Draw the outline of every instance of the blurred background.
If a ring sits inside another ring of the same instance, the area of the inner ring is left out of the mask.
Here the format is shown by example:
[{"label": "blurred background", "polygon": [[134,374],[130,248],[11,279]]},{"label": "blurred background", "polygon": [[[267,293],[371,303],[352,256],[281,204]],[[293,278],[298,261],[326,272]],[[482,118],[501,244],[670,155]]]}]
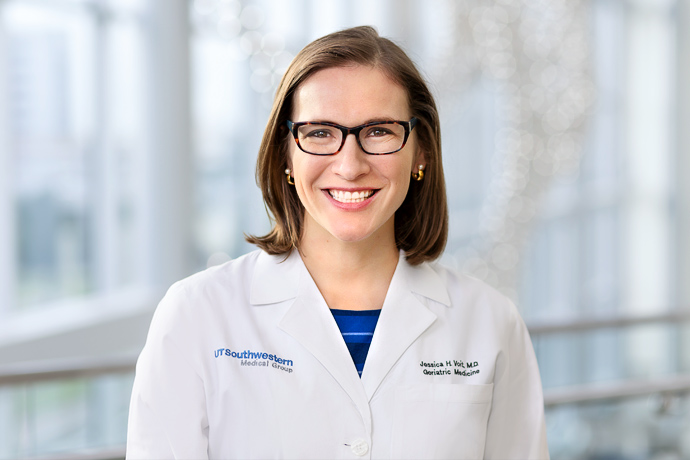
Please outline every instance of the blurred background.
[{"label": "blurred background", "polygon": [[690,182],[690,0],[290,0],[0,0],[0,459],[123,459],[129,398],[135,362],[157,302],[173,281],[251,250],[242,234],[267,232],[269,223],[254,177],[254,163],[276,85],[293,56],[312,39],[345,27],[369,23],[404,47],[426,75],[440,106],[452,230],[443,262],[487,281],[515,300],[532,334],[544,385],[549,440],[552,459],[690,459]]}]

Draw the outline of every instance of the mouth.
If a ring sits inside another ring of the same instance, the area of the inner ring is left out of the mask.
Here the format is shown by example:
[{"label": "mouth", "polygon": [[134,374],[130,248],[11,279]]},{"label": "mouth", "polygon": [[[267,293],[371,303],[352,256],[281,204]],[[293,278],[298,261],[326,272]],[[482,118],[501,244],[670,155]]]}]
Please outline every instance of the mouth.
[{"label": "mouth", "polygon": [[331,197],[335,200],[341,203],[360,203],[364,201],[374,195],[378,190],[373,190],[348,191],[329,189],[328,192]]}]

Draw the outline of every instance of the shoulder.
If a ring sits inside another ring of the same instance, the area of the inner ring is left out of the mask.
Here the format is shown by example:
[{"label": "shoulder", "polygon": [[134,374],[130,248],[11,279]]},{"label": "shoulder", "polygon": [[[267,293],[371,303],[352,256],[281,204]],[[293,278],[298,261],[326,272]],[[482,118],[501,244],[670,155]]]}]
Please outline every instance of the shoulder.
[{"label": "shoulder", "polygon": [[198,323],[205,316],[220,308],[226,308],[231,305],[246,302],[249,296],[249,288],[254,270],[262,251],[257,250],[222,264],[205,269],[176,282],[170,287],[159,304],[154,315],[154,323],[171,325],[173,322],[182,325],[191,323]]},{"label": "shoulder", "polygon": [[219,265],[211,267],[196,273],[174,283],[169,289],[168,294],[178,294],[185,293],[192,296],[197,295],[202,295],[210,289],[220,286],[226,286],[231,285],[236,287],[245,283],[251,279],[254,269],[262,252],[261,250],[256,250]]},{"label": "shoulder", "polygon": [[261,250],[256,250],[220,265],[212,267],[192,275],[175,283],[171,286],[158,307],[173,310],[182,309],[192,309],[197,315],[201,310],[226,309],[235,309],[239,306],[268,304],[280,302],[295,297],[298,283],[303,270],[300,257],[296,251],[289,255],[270,255]]},{"label": "shoulder", "polygon": [[454,268],[449,267],[439,262],[428,263],[429,268],[441,278],[451,294],[466,296],[470,296],[474,298],[480,298],[499,303],[512,303],[507,297],[496,289],[488,284],[484,281]]}]

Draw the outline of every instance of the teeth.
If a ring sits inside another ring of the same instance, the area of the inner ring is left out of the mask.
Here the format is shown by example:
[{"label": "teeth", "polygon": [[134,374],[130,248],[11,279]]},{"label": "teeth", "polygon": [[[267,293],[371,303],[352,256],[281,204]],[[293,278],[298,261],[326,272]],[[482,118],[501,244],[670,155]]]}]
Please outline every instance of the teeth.
[{"label": "teeth", "polygon": [[373,194],[373,190],[354,192],[335,190],[329,190],[330,195],[338,202],[347,203],[356,203],[361,202],[368,198]]}]

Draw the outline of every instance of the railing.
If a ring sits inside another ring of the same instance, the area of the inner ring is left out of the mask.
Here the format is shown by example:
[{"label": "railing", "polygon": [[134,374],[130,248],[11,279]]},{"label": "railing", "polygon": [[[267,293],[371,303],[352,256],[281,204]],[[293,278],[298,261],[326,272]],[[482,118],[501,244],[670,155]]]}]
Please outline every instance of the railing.
[{"label": "railing", "polygon": [[[642,380],[630,380],[600,384],[581,385],[564,388],[552,388],[544,391],[544,401],[546,407],[568,404],[577,404],[625,399],[655,394],[670,395],[678,395],[690,392],[690,375],[675,375],[671,376]],[[626,316],[617,316],[532,323],[527,327],[533,339],[538,336],[581,332],[612,328],[618,329],[635,326],[643,326],[655,324],[666,324],[686,322],[690,321],[690,311],[682,310],[652,315]]]},{"label": "railing", "polygon": [[[9,386],[28,385],[42,382],[57,381],[63,381],[131,373],[135,371],[136,356],[122,356],[118,357],[61,360],[57,361],[31,362],[0,366],[0,388]],[[96,449],[89,449],[76,452],[25,457],[34,460],[121,460],[125,458],[125,445]]]},{"label": "railing", "polygon": [[532,337],[539,335],[588,331],[609,328],[619,328],[642,325],[673,323],[690,321],[690,311],[681,310],[651,315],[623,316],[617,316],[581,319],[571,319],[552,321],[536,322],[528,325],[528,329]]},{"label": "railing", "polygon": [[68,360],[22,363],[0,366],[0,386],[26,384],[54,380],[63,380],[133,372],[136,364],[136,357],[127,356],[123,357],[117,357],[82,359],[72,359]]},{"label": "railing", "polygon": [[44,456],[27,457],[27,460],[125,460],[125,446],[119,446],[121,447],[88,450],[77,452],[73,452],[65,454],[48,455]]},{"label": "railing", "polygon": [[[668,396],[690,393],[690,375],[677,375],[645,380],[631,380],[594,385],[580,385],[575,387],[545,389],[544,401],[546,408],[569,404],[582,404],[625,399],[656,394]],[[0,387],[28,384],[45,381],[54,381],[134,372],[136,356],[123,356],[97,359],[87,359],[25,363],[0,366]],[[644,316],[617,317],[532,324],[528,328],[532,337],[554,334],[559,334],[588,331],[609,328],[623,328],[632,326],[686,322],[690,320],[690,312],[681,311],[656,315]],[[52,456],[31,457],[35,460],[107,460],[124,458],[124,446],[121,447]]]},{"label": "railing", "polygon": [[676,375],[668,377],[637,381],[633,380],[606,384],[580,386],[569,388],[544,390],[544,403],[546,407],[570,404],[592,403],[602,401],[611,401],[655,394],[661,394],[665,396],[690,393],[690,375]]}]

